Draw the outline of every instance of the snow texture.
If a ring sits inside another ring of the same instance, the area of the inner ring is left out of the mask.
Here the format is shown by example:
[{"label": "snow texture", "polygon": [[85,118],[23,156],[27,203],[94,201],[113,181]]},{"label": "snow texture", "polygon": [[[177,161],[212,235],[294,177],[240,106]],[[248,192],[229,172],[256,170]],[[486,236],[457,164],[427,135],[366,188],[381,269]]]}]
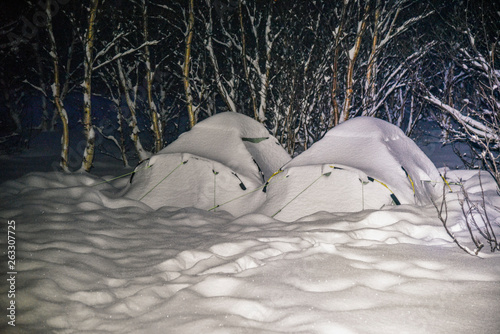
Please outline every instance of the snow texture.
[{"label": "snow texture", "polygon": [[[16,327],[9,326],[5,318],[0,324],[1,333],[300,333],[497,333],[500,326],[500,255],[483,251],[481,260],[458,250],[444,230],[432,204],[415,203],[410,192],[408,204],[354,212],[320,212],[287,222],[257,212],[237,217],[225,212],[190,207],[176,208],[165,206],[155,210],[141,200],[119,195],[129,182],[126,178],[104,183],[112,176],[102,178],[85,173],[37,172],[0,184],[0,217],[5,223],[14,219],[16,226]],[[285,171],[273,177],[268,186],[269,193],[288,171],[291,177],[316,172],[307,182],[329,178],[345,179],[344,187],[366,175],[383,178],[377,164],[383,160],[391,171],[391,185],[396,191],[406,176],[399,173],[400,163],[413,175],[434,177],[436,173],[400,133],[384,125],[370,127],[362,120],[347,122],[286,166]],[[168,156],[164,165],[152,161],[153,167],[171,167],[187,159],[188,163],[179,167],[196,166],[207,169],[208,176],[187,175],[183,189],[195,193],[200,181],[213,182],[212,168],[219,170],[221,175],[234,171],[252,180],[260,177],[251,163],[231,162],[227,150],[235,150],[237,158],[250,157],[231,146],[216,146],[206,157],[199,152],[165,152],[155,157]],[[500,197],[490,176],[472,171],[454,171],[447,174],[450,182],[462,183],[474,202],[481,201],[481,189],[485,190],[485,207],[498,234],[500,219]],[[449,227],[461,242],[470,247],[470,237],[461,212],[459,186],[452,183],[447,196]],[[211,129],[212,143],[265,135],[247,129],[229,130],[204,122],[191,132]],[[329,172],[333,157],[347,159],[341,163],[356,169],[332,171],[329,177],[321,176],[321,168]],[[9,302],[7,284],[1,284],[0,303],[5,310]],[[322,184],[318,181],[298,198],[320,199],[313,187]],[[344,157],[331,137],[351,147],[350,155]],[[195,136],[186,134],[177,146],[183,150]],[[347,136],[349,127],[359,123],[360,134]],[[226,185],[239,183],[234,176],[227,175]],[[374,192],[382,192],[384,187],[370,182]],[[271,150],[250,155],[264,159]],[[7,250],[6,238],[0,238],[0,248]],[[124,174],[116,165],[111,165],[116,174]],[[13,166],[19,168],[21,159],[17,157]],[[277,162],[268,169],[280,169]]]},{"label": "snow texture", "polygon": [[[17,255],[16,293],[17,319],[15,329],[2,320],[0,328],[1,333],[288,333],[293,332],[318,333],[496,333],[499,327],[500,256],[485,254],[483,261],[467,255],[454,246],[437,219],[433,206],[395,206],[346,214],[318,213],[305,219],[287,223],[259,214],[250,214],[236,219],[224,212],[209,212],[193,208],[153,210],[142,202],[114,195],[128,182],[121,181],[112,186],[92,176],[57,173],[35,173],[1,185],[0,218],[16,221]],[[449,194],[450,222],[460,222],[458,199]],[[465,186],[472,191],[479,189],[477,177],[457,172],[453,175],[466,179]],[[462,242],[467,242],[468,232],[457,223],[451,226]],[[7,285],[3,283],[0,304],[7,305]],[[490,195],[488,205],[500,205],[499,196]],[[490,185],[492,180],[484,177],[482,183]],[[497,224],[500,220],[498,212],[494,218]],[[4,237],[1,247],[6,249]]]}]

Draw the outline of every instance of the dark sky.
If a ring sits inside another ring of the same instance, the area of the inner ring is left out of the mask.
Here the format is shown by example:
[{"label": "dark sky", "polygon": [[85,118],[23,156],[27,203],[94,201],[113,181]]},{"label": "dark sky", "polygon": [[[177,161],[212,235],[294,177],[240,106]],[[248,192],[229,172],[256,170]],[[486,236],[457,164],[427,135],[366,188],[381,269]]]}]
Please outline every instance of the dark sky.
[{"label": "dark sky", "polygon": [[16,18],[20,16],[27,7],[27,1],[4,0],[0,0],[0,18],[2,27],[11,20]]}]

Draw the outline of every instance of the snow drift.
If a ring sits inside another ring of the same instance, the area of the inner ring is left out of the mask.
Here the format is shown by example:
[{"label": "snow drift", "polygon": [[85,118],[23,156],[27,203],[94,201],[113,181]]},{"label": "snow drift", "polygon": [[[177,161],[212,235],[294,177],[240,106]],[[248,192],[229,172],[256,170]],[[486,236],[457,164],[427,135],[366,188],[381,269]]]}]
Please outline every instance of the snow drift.
[{"label": "snow drift", "polygon": [[[129,180],[120,179],[110,184],[90,174],[36,173],[0,185],[0,215],[7,226],[7,220],[16,222],[16,327],[8,326],[6,316],[0,324],[0,333],[108,334],[181,333],[364,333],[368,334],[383,333],[497,333],[500,326],[500,255],[485,253],[482,260],[469,256],[453,245],[438,219],[433,205],[419,207],[412,205],[386,207],[380,210],[341,214],[321,213],[296,222],[285,222],[256,214],[235,218],[224,212],[214,213],[192,208],[153,210],[140,201],[114,196]],[[470,242],[469,230],[460,228],[461,209],[456,195],[447,197],[451,226],[462,243]],[[458,172],[454,181],[463,180],[465,188],[481,198],[478,178]],[[484,187],[493,191],[487,199],[489,208],[500,205],[493,179],[485,176],[482,180]],[[5,309],[9,306],[8,285],[3,283],[0,303]],[[492,210],[492,219],[499,223],[500,213]],[[0,240],[1,249],[7,250],[7,237]],[[194,179],[187,187],[196,187]]]},{"label": "snow drift", "polygon": [[283,167],[281,172],[271,179],[267,188],[268,197],[266,202],[258,211],[285,221],[292,221],[319,211],[336,212],[353,212],[368,209],[380,209],[383,205],[400,204],[409,204],[426,205],[442,194],[442,184],[440,174],[434,165],[412,140],[405,135],[398,127],[379,119],[368,117],[358,117],[343,123],[328,132],[323,139],[314,144],[311,148],[295,158]]},{"label": "snow drift", "polygon": [[265,201],[265,194],[261,191],[253,191],[263,185],[265,180],[289,160],[289,156],[274,137],[270,135],[263,125],[252,119],[241,114],[227,112],[215,115],[199,123],[190,131],[181,135],[177,140],[137,167],[125,196],[132,199],[138,199],[155,209],[163,206],[184,207],[192,207],[209,210],[215,210],[219,208],[237,216],[252,212]]},{"label": "snow drift", "polygon": [[[251,214],[236,218],[225,212],[214,214],[203,209],[163,207],[155,211],[142,201],[118,195],[129,182],[115,175],[127,173],[113,159],[104,164],[98,163],[94,172],[107,176],[102,178],[86,173],[34,173],[0,184],[0,216],[4,223],[15,221],[16,231],[0,239],[0,246],[6,255],[15,236],[15,283],[16,327],[8,325],[6,316],[0,324],[0,333],[100,333],[104,334],[183,333],[434,333],[497,333],[500,326],[500,253],[480,253],[481,261],[456,248],[437,217],[434,206],[401,205],[347,213],[320,213],[292,222],[280,221],[261,214]],[[487,210],[497,235],[500,227],[500,200],[493,177],[474,171],[454,171],[447,173],[453,192],[446,195],[449,228],[463,245],[473,245],[462,213],[460,189],[464,187],[473,202]],[[329,164],[290,167],[270,180],[266,191],[274,195],[279,182],[286,183],[297,171],[311,169],[319,174],[322,181],[350,172],[347,166],[333,170]],[[18,156],[2,160],[2,175],[12,175],[13,170],[50,169],[50,161],[58,161],[58,154],[43,160],[36,154],[38,165],[21,163]],[[160,185],[181,175],[190,164],[203,159],[192,153],[176,152],[169,158],[175,166],[189,158]],[[227,151],[209,152],[213,159],[203,158],[242,174],[244,170],[221,158]],[[317,182],[296,198],[306,197],[311,204],[311,211],[318,209]],[[210,185],[212,178],[185,176],[181,189],[197,189],[200,180]],[[0,302],[6,310],[10,302],[9,284],[2,284]],[[360,166],[366,158],[357,152],[351,166]],[[351,167],[351,172],[369,176],[373,173]],[[155,163],[139,173],[153,171],[163,166]],[[273,155],[262,152],[251,157],[272,159]],[[410,174],[419,168],[405,165]],[[299,203],[293,200],[282,212]],[[328,196],[341,199],[329,189]],[[213,143],[221,139],[213,138],[204,143]],[[357,123],[350,121],[337,129]]]}]

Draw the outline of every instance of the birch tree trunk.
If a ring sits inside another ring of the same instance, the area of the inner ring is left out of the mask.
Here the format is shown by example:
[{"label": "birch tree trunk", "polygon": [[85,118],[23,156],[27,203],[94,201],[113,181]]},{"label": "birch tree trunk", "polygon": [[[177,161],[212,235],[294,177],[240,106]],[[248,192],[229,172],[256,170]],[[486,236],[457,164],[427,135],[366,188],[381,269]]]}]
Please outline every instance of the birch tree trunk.
[{"label": "birch tree trunk", "polygon": [[255,120],[259,120],[259,116],[257,108],[257,104],[255,91],[252,87],[247,61],[245,32],[244,30],[243,19],[242,0],[239,0],[238,6],[239,12],[239,20],[241,37],[241,41],[242,45],[241,52],[243,64],[243,70],[245,74],[245,78],[250,91],[251,98],[252,102],[252,108]]},{"label": "birch tree trunk", "polygon": [[136,113],[136,95],[132,100],[130,93],[131,87],[129,87],[127,77],[126,79],[121,59],[117,59],[117,66],[119,77],[118,79],[121,87],[124,93],[126,103],[129,109],[130,113],[130,119],[128,120],[128,124],[131,130],[130,137],[133,143],[140,161],[148,159],[151,155],[151,153],[145,150],[142,145],[139,135],[139,131]]},{"label": "birch tree trunk", "polygon": [[91,5],[90,9],[88,26],[85,38],[84,46],[85,50],[84,61],[84,79],[83,83],[84,95],[84,115],[83,120],[84,130],[87,142],[83,156],[83,159],[81,169],[89,172],[92,167],[92,163],[94,158],[95,142],[95,133],[92,122],[92,112],[91,99],[92,91],[91,87],[93,67],[93,48],[95,36],[95,25],[99,0],[91,0]]},{"label": "birch tree trunk", "polygon": [[340,43],[342,35],[344,32],[344,25],[345,25],[348,2],[349,1],[345,0],[343,4],[341,16],[337,31],[335,35],[335,50],[333,68],[333,76],[331,96],[332,102],[332,109],[333,114],[330,120],[329,128],[338,125],[339,121],[340,114],[339,105],[337,98],[338,90],[338,65],[340,54]]},{"label": "birch tree trunk", "polygon": [[[208,35],[206,42],[206,49],[208,50],[210,59],[213,67],[215,81],[217,88],[229,111],[233,112],[237,112],[236,104],[234,100],[236,87],[233,81],[237,79],[233,77],[231,80],[224,80],[222,71],[220,69],[216,54],[214,50],[214,36],[213,38],[214,24],[212,14],[212,10],[210,7],[209,12],[209,21],[205,24]],[[229,81],[228,89],[223,83]],[[231,67],[234,69],[234,66]]]},{"label": "birch tree trunk", "polygon": [[367,23],[369,12],[370,6],[368,1],[365,6],[364,13],[360,23],[359,21],[354,45],[352,49],[349,50],[349,62],[347,71],[346,86],[345,98],[342,112],[340,118],[341,121],[345,121],[349,118],[351,105],[353,96],[354,70],[355,65],[361,46],[362,39]]},{"label": "birch tree trunk", "polygon": [[67,172],[69,171],[68,161],[69,145],[69,134],[68,117],[61,98],[61,88],[59,70],[59,59],[57,51],[57,47],[53,31],[52,19],[50,10],[50,6],[47,6],[47,29],[49,37],[51,50],[50,54],[52,59],[53,65],[54,81],[52,87],[52,92],[56,109],[61,121],[63,132],[61,139],[61,156],[60,167]]},{"label": "birch tree trunk", "polygon": [[[272,10],[273,5],[274,1],[270,0],[269,5],[264,35],[265,39],[265,48],[266,52],[265,56],[265,72],[260,74],[260,67],[256,62],[255,64],[259,69],[261,85],[259,94],[260,98],[260,102],[257,116],[256,120],[263,123],[267,119],[265,115],[267,110],[267,97],[269,90],[270,79],[271,61],[271,54],[273,47],[274,40],[277,36],[271,36]],[[256,39],[258,38],[256,35]]]},{"label": "birch tree trunk", "polygon": [[193,108],[193,99],[190,84],[190,68],[191,56],[192,42],[194,30],[194,0],[189,0],[189,8],[187,32],[185,40],[185,53],[183,71],[183,78],[184,88],[186,100],[186,104],[188,111],[189,123],[191,129],[196,123],[196,119]]},{"label": "birch tree trunk", "polygon": [[163,133],[160,116],[158,112],[157,107],[153,99],[153,94],[152,89],[154,72],[152,68],[150,52],[148,42],[148,0],[143,0],[142,4],[143,6],[143,33],[145,45],[144,52],[145,61],[146,65],[146,80],[147,92],[148,108],[150,113],[152,125],[154,136],[154,153],[159,152],[163,147]]},{"label": "birch tree trunk", "polygon": [[377,0],[376,4],[374,21],[373,28],[372,47],[368,62],[365,86],[364,97],[364,110],[368,109],[372,105],[375,92],[376,68],[376,58],[377,48],[379,33],[379,23],[381,8],[381,0]]}]

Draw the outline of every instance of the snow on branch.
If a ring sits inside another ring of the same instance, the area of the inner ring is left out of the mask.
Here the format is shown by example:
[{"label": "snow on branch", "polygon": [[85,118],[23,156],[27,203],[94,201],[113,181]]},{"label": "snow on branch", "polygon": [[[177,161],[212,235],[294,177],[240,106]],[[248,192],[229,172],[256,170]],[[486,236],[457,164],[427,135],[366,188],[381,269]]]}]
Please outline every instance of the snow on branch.
[{"label": "snow on branch", "polygon": [[434,13],[434,11],[430,11],[415,17],[413,17],[407,20],[403,23],[399,27],[394,30],[396,31],[392,31],[392,26],[388,33],[378,46],[379,50],[380,49],[391,40],[401,34],[408,30],[412,25],[419,21],[420,21]]},{"label": "snow on branch", "polygon": [[443,102],[429,92],[428,92],[423,96],[424,100],[434,105],[444,111],[450,115],[458,122],[469,131],[473,134],[481,138],[494,141],[496,142],[500,141],[499,134],[494,131],[495,130],[482,123],[468,116],[464,115],[458,110]]},{"label": "snow on branch", "polygon": [[24,81],[23,79],[23,83],[25,83],[29,85],[36,90],[42,93],[43,95],[43,96],[47,97],[47,95],[44,89],[39,86],[37,86],[25,79]]},{"label": "snow on branch", "polygon": [[94,62],[100,57],[106,54],[116,43],[120,38],[125,37],[128,33],[121,32],[115,36],[114,36],[113,40],[109,43],[100,51],[96,54],[94,58]]},{"label": "snow on branch", "polygon": [[110,59],[101,63],[100,64],[93,67],[94,70],[96,70],[115,61],[116,60],[125,56],[132,54],[137,51],[147,46],[157,45],[157,44],[161,42],[157,40],[153,41],[148,41],[135,48],[130,49],[124,52],[117,54]]}]

